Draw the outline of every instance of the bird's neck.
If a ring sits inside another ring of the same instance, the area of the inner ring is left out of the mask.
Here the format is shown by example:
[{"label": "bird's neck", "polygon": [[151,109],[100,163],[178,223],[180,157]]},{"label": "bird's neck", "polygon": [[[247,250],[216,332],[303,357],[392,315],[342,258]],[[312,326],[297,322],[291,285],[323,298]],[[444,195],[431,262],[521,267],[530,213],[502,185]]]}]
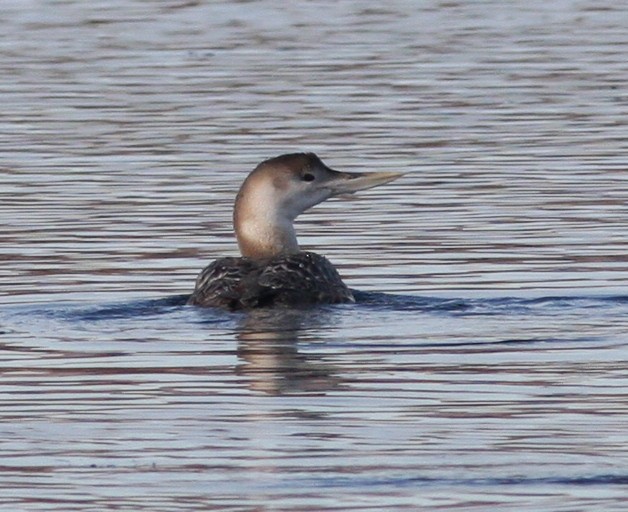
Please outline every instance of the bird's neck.
[{"label": "bird's neck", "polygon": [[242,256],[258,260],[273,258],[282,255],[293,254],[299,252],[299,247],[292,219],[275,208],[273,201],[251,201],[241,200],[236,203],[234,214],[234,226],[238,243]]},{"label": "bird's neck", "polygon": [[239,247],[242,256],[254,259],[268,259],[283,255],[291,254],[299,252],[299,247],[294,228],[292,223],[276,223],[270,224],[252,219],[241,221],[236,230],[236,234]]}]

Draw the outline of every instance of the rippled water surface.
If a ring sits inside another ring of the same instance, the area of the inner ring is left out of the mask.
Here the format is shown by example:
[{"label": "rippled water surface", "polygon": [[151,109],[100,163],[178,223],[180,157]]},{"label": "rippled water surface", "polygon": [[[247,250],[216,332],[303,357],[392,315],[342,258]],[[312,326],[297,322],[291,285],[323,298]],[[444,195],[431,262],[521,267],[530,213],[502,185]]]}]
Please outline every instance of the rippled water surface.
[{"label": "rippled water surface", "polygon": [[[625,511],[628,488],[628,125],[628,9],[621,2],[578,0],[511,2],[346,2],[24,1],[0,1],[0,255],[0,507],[4,510],[88,511],[259,510],[508,510]],[[232,200],[245,174],[264,158],[298,150],[316,151],[330,166],[348,171],[377,170],[410,172],[403,179],[344,201],[332,199],[298,220],[301,245],[330,257],[357,295],[358,303],[307,310],[233,314],[183,306],[198,271],[217,256],[237,254],[230,221]]]}]

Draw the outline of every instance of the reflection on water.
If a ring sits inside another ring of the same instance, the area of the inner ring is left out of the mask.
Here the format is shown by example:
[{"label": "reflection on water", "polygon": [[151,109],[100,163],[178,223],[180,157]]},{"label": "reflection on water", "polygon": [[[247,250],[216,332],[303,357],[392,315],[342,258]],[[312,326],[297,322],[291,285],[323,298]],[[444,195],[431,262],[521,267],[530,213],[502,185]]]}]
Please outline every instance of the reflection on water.
[{"label": "reflection on water", "polygon": [[[241,362],[237,370],[238,374],[248,377],[250,390],[273,394],[281,394],[297,392],[327,392],[339,388],[340,379],[333,376],[333,367],[324,363],[314,354],[309,355],[299,351],[299,337],[305,315],[310,316],[303,311],[297,310],[274,311],[260,310],[246,315],[242,324],[238,329],[238,357]],[[315,316],[321,328],[327,325],[323,320],[334,320],[331,315],[319,315]]]},{"label": "reflection on water", "polygon": [[[6,0],[0,10],[0,88],[4,104],[0,124],[0,213],[2,220],[0,288],[0,456],[0,503],[14,510],[254,510],[396,509],[623,510],[626,484],[626,342],[627,324],[626,132],[628,70],[625,64],[627,11],[620,3],[566,0],[518,4],[499,2],[340,2],[56,2]],[[235,315],[183,306],[198,272],[209,260],[236,252],[230,217],[233,198],[244,176],[263,158],[298,150],[315,151],[338,170],[412,171],[398,182],[344,201],[329,201],[298,220],[301,245],[327,255],[358,294],[358,303],[305,311],[261,312]]]}]

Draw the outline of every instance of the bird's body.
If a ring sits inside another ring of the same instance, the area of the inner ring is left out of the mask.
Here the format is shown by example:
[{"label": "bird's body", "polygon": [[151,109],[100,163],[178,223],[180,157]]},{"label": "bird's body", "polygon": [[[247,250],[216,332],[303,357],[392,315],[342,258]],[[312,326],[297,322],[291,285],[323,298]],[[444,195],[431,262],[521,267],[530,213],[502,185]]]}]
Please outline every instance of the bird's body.
[{"label": "bird's body", "polygon": [[324,257],[312,252],[299,252],[294,254],[282,255],[269,260],[258,261],[242,257],[227,257],[216,260],[202,271],[197,280],[196,288],[190,300],[192,304],[215,306],[233,310],[273,306],[298,307],[321,303],[341,303],[354,301],[352,293],[342,280],[333,265]]},{"label": "bird's body", "polygon": [[350,193],[391,181],[402,174],[396,173],[343,173],[330,169],[313,153],[298,153],[278,157],[262,162],[245,180],[236,198],[234,213],[234,226],[242,257],[227,257],[216,260],[203,270],[197,279],[195,289],[187,304],[211,307],[219,307],[233,310],[277,306],[300,307],[311,304],[353,302],[353,295],[328,259],[315,253],[300,251],[293,224],[294,219],[302,212],[334,195]]}]

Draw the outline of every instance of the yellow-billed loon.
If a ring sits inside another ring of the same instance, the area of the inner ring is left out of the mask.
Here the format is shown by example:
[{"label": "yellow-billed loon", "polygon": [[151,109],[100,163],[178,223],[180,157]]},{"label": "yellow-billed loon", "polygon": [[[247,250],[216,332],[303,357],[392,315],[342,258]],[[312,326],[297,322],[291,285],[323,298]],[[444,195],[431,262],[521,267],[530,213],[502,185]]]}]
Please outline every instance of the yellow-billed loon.
[{"label": "yellow-billed loon", "polygon": [[329,260],[317,253],[300,251],[293,223],[299,214],[331,197],[367,189],[392,181],[403,174],[390,172],[364,173],[339,172],[329,168],[314,153],[296,153],[283,155],[263,161],[248,175],[236,197],[233,217],[236,236],[242,257],[227,257],[216,260],[204,269],[197,278],[195,289],[187,304],[209,307],[220,307],[233,310],[272,306],[300,306],[312,304],[354,302],[353,295]]}]

